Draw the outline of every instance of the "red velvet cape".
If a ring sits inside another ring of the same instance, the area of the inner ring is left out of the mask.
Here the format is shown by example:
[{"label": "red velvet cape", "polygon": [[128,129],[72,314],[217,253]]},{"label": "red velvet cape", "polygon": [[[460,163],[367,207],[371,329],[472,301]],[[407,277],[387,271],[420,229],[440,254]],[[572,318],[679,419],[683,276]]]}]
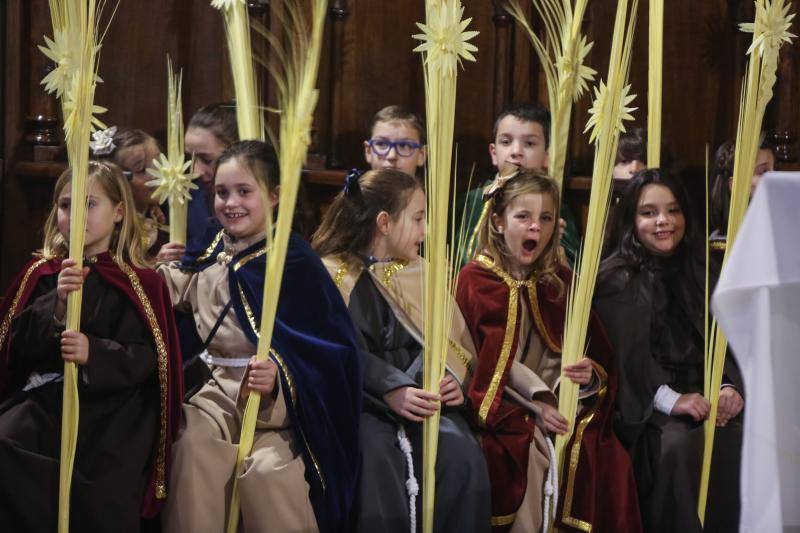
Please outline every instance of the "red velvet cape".
[{"label": "red velvet cape", "polygon": [[[148,518],[157,516],[166,497],[166,483],[171,456],[170,449],[179,425],[183,388],[181,357],[172,307],[167,287],[158,274],[152,270],[135,268],[126,262],[118,264],[108,252],[97,256],[92,266],[104,279],[127,295],[153,333],[158,359],[159,386],[161,408],[159,442],[154,451],[151,476],[142,504],[142,516]],[[24,309],[40,278],[59,273],[62,260],[57,258],[48,260],[38,258],[29,262],[13,282],[0,306],[0,397],[4,396],[12,377],[7,374],[10,351],[9,333],[12,319]]]},{"label": "red velvet cape", "polygon": [[[493,522],[499,531],[509,528],[526,492],[528,453],[536,426],[526,409],[505,399],[503,393],[516,352],[519,335],[519,301],[525,302],[536,332],[549,349],[560,353],[566,309],[565,298],[558,299],[556,288],[532,281],[515,284],[508,275],[495,266],[473,260],[460,273],[456,297],[473,337],[477,352],[477,364],[468,392],[469,405],[482,435],[482,443],[490,474]],[[560,477],[557,527],[568,530],[600,532],[639,532],[641,528],[636,489],[630,459],[613,432],[613,405],[617,384],[610,345],[596,317],[592,315],[589,331],[588,356],[593,360],[597,374],[601,377],[600,391],[577,418],[574,431],[565,453],[567,458],[577,451],[577,464],[565,460]],[[567,288],[570,284],[571,272],[562,267],[558,273]],[[516,316],[514,327],[509,327],[509,315]],[[511,293],[516,294],[516,302],[509,306]]]}]

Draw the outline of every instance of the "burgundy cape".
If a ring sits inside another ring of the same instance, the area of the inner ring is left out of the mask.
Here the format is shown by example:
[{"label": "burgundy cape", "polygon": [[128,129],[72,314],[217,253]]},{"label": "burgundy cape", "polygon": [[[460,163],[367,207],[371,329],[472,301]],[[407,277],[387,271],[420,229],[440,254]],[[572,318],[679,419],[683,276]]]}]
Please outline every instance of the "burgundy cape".
[{"label": "burgundy cape", "polygon": [[[93,267],[105,280],[122,291],[134,304],[144,322],[152,332],[158,356],[158,373],[161,408],[159,442],[155,449],[151,476],[142,504],[142,517],[151,518],[158,514],[166,497],[166,483],[171,456],[170,449],[179,425],[183,388],[181,358],[171,301],[167,288],[160,276],[153,270],[136,268],[126,262],[116,262],[107,251],[98,255]],[[57,258],[48,260],[37,258],[28,263],[11,285],[0,307],[0,397],[6,396],[8,386],[14,388],[16,376],[9,376],[8,368],[10,349],[9,333],[12,319],[24,309],[40,278],[59,273],[62,259]]]},{"label": "burgundy cape", "polygon": [[[526,492],[528,455],[535,428],[534,421],[525,408],[506,399],[504,391],[517,348],[519,333],[519,301],[527,306],[533,327],[545,346],[560,354],[565,317],[565,298],[558,299],[554,288],[535,281],[515,282],[510,276],[488,261],[480,262],[473,259],[460,273],[456,298],[473,337],[477,352],[477,364],[468,392],[470,407],[482,436],[482,443],[490,474],[493,518],[514,516]],[[568,530],[600,532],[642,531],[635,484],[630,459],[613,432],[613,405],[617,384],[610,346],[596,316],[591,317],[588,353],[601,380],[599,391],[577,417],[573,436],[566,449],[564,467],[561,473],[556,527]],[[557,272],[567,288],[570,284],[571,272],[564,267]],[[512,522],[506,525],[495,530],[509,529]]]}]

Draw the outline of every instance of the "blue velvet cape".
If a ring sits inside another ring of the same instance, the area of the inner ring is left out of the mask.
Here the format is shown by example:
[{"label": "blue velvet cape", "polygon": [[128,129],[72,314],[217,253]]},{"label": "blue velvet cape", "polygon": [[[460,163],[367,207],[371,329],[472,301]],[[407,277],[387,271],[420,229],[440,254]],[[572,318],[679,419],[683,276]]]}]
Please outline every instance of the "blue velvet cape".
[{"label": "blue velvet cape", "polygon": [[[299,235],[293,234],[290,238],[274,330],[270,356],[277,365],[297,447],[301,449],[314,512],[321,533],[351,531],[351,511],[355,496],[359,466],[358,429],[362,389],[357,337],[345,304],[320,259]],[[254,344],[258,343],[258,326],[261,316],[266,264],[265,241],[261,241],[233,257],[228,264],[230,291],[236,316],[246,335]],[[190,246],[183,260],[182,269],[199,271],[216,262],[216,257],[223,249],[221,234],[209,231],[205,237],[206,248]]]}]

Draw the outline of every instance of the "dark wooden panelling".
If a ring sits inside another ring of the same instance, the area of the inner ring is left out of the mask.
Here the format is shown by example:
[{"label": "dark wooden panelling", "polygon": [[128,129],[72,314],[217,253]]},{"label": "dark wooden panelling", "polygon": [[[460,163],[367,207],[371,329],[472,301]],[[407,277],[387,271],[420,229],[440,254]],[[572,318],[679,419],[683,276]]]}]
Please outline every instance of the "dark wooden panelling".
[{"label": "dark wooden panelling", "polygon": [[[418,43],[411,38],[423,16],[423,1],[330,0],[319,80],[320,97],[314,121],[309,197],[320,206],[335,192],[342,173],[324,171],[364,165],[361,145],[370,116],[382,107],[395,102],[424,113],[424,91],[420,56],[411,51]],[[204,0],[172,0],[157,2],[121,2],[106,39],[100,59],[100,74],[105,81],[97,90],[97,102],[110,110],[103,118],[110,124],[141,128],[159,135],[164,131],[166,53],[184,70],[184,111],[187,118],[201,105],[233,98],[221,16]],[[701,195],[705,144],[713,148],[734,134],[748,37],[738,31],[738,23],[753,19],[751,0],[671,0],[667,3],[665,37],[663,135],[694,194]],[[40,245],[40,223],[49,206],[50,189],[60,166],[46,163],[57,155],[39,131],[60,126],[47,121],[57,116],[57,106],[38,84],[48,64],[36,47],[50,31],[47,0],[8,0],[4,1],[4,86],[3,149],[4,163],[0,231],[0,288],[4,288],[33,249]],[[475,179],[483,179],[492,172],[487,151],[493,118],[501,107],[514,100],[547,100],[545,81],[526,35],[501,11],[502,0],[465,0],[465,15],[473,18],[472,29],[477,29],[478,63],[465,63],[459,73],[456,128],[460,177],[476,164]],[[800,119],[798,61],[799,44],[784,49],[774,98],[764,126],[782,142],[783,168],[796,168]],[[589,59],[592,66],[605,76],[616,2],[596,0],[590,3],[583,29],[596,44]],[[636,125],[646,125],[647,39],[647,0],[641,0],[631,79],[637,99]],[[569,158],[574,175],[585,175],[591,168],[591,149],[583,132],[590,100],[586,94],[574,109]],[[278,22],[264,12],[264,4],[278,5],[277,0],[249,0],[250,11],[275,30]],[[582,201],[586,182],[577,179],[570,201]],[[269,82],[262,84],[268,105],[275,105],[275,88]],[[520,0],[537,29],[540,25],[530,1]],[[793,1],[795,12],[800,8],[800,0]]]}]

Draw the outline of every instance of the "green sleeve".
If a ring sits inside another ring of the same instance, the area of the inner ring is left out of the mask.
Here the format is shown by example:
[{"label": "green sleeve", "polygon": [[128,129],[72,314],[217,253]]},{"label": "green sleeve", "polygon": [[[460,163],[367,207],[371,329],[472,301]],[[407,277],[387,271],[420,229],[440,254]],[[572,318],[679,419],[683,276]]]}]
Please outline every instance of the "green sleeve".
[{"label": "green sleeve", "polygon": [[566,221],[566,229],[561,240],[561,244],[564,248],[570,267],[574,267],[575,258],[580,244],[580,239],[579,228],[575,217],[568,205],[565,202],[561,207],[560,217]]},{"label": "green sleeve", "polygon": [[456,216],[456,224],[460,226],[456,238],[460,241],[463,235],[464,246],[459,255],[458,265],[459,269],[469,262],[471,258],[468,253],[468,248],[473,235],[477,228],[483,207],[483,187],[477,187],[469,190],[458,198]]}]

